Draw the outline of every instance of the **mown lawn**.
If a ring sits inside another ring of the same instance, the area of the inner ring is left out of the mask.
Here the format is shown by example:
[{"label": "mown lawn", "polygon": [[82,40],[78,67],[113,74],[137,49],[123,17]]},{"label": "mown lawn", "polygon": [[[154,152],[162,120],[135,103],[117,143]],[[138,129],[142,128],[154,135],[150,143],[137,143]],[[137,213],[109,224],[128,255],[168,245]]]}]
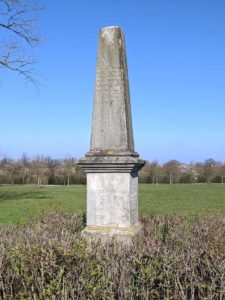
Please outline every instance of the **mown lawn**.
[{"label": "mown lawn", "polygon": [[31,185],[15,185],[13,186],[8,185],[0,186],[0,224],[12,224],[23,223],[32,218],[37,218],[49,211],[76,212],[81,215],[85,210],[85,199],[86,195],[85,186],[79,185],[67,187],[66,186],[54,187],[53,186],[37,188],[37,186]]},{"label": "mown lawn", "polygon": [[[23,223],[32,218],[37,218],[49,211],[75,212],[81,215],[85,210],[86,187],[79,185],[67,187],[61,186],[54,187],[50,186],[42,187],[38,189],[36,186],[28,185],[2,185],[0,188],[0,224],[12,224]],[[141,214],[174,214],[201,215],[216,214],[225,215],[225,184],[196,184],[186,185],[182,184],[176,185],[145,185],[143,184],[139,186],[139,210]]]},{"label": "mown lawn", "polygon": [[140,185],[139,194],[139,207],[140,213],[167,214],[175,214],[182,215],[180,214],[196,215],[225,215],[225,184],[175,184],[173,185]]}]

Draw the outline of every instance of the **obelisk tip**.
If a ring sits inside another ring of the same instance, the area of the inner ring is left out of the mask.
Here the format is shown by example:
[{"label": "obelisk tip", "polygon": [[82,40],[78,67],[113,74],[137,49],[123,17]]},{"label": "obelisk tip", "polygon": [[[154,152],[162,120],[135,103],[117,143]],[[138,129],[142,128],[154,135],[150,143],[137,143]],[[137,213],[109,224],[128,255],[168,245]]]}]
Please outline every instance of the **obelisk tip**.
[{"label": "obelisk tip", "polygon": [[101,29],[102,30],[115,29],[122,29],[120,27],[116,25],[111,25],[113,26],[108,26]]}]

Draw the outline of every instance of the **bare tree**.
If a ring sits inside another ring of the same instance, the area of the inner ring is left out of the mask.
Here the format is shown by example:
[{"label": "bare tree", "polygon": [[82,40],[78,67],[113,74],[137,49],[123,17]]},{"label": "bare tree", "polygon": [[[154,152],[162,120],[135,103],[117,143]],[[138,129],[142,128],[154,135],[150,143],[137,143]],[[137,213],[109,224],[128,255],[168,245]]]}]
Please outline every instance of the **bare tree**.
[{"label": "bare tree", "polygon": [[33,160],[32,162],[33,170],[34,174],[37,179],[37,184],[38,188],[42,185],[42,181],[45,175],[48,174],[48,168],[46,162],[46,160],[44,156],[37,155]]},{"label": "bare tree", "polygon": [[12,184],[13,186],[15,178],[17,175],[19,171],[19,163],[18,165],[17,161],[13,160],[14,159],[5,158],[4,163],[4,167],[5,175],[7,176],[8,182]]},{"label": "bare tree", "polygon": [[152,185],[153,183],[158,184],[159,167],[158,161],[156,160],[155,160],[154,161],[150,163],[150,173],[152,181]]},{"label": "bare tree", "polygon": [[21,167],[22,175],[22,180],[23,184],[25,184],[25,180],[27,176],[29,169],[29,165],[30,163],[28,155],[24,152],[21,157],[19,161]]},{"label": "bare tree", "polygon": [[34,57],[27,54],[27,46],[33,48],[38,45],[41,39],[37,26],[37,22],[38,14],[41,8],[37,1],[33,0],[0,0],[0,32],[1,36],[0,43],[0,69],[7,69],[21,75],[32,83],[37,86],[38,82],[35,77],[34,71],[32,67],[34,62],[36,61]]},{"label": "bare tree", "polygon": [[69,157],[67,157],[63,160],[62,167],[64,175],[64,178],[66,179],[66,183],[69,187],[70,183],[70,178],[72,174],[75,174],[76,170],[76,159],[68,156]]},{"label": "bare tree", "polygon": [[176,160],[172,160],[168,161],[168,162],[164,164],[164,171],[166,175],[169,179],[169,183],[172,184],[175,182],[176,176],[177,178],[179,174],[179,170],[180,162]]}]

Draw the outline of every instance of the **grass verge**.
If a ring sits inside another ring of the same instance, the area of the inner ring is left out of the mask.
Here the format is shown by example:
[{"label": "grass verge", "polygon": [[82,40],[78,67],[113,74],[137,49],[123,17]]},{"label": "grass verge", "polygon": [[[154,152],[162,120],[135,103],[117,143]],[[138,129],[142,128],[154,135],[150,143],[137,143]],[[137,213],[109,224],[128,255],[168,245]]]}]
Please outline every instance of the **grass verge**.
[{"label": "grass verge", "polygon": [[[39,189],[35,186],[29,185],[0,186],[0,224],[19,224],[24,223],[33,218],[37,218],[48,211],[71,212],[81,214],[85,211],[86,203],[86,186],[78,185],[66,187],[62,186],[50,187],[46,186]],[[139,186],[139,210],[141,214],[150,214],[189,215],[193,216],[198,215],[216,215],[225,216],[225,184],[201,184],[157,185],[151,185],[143,184]]]}]

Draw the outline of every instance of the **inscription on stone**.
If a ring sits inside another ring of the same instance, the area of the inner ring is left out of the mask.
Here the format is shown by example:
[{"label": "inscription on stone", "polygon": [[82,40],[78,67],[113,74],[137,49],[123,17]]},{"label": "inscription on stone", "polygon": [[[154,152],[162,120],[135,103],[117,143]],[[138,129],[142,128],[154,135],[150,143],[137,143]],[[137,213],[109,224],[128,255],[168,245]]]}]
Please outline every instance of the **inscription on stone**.
[{"label": "inscription on stone", "polygon": [[123,75],[123,71],[119,69],[114,69],[109,70],[105,69],[102,69],[97,71],[96,75],[95,92],[96,97],[96,101],[110,101],[111,103],[120,97],[121,97],[124,92],[124,88],[122,83]]}]

